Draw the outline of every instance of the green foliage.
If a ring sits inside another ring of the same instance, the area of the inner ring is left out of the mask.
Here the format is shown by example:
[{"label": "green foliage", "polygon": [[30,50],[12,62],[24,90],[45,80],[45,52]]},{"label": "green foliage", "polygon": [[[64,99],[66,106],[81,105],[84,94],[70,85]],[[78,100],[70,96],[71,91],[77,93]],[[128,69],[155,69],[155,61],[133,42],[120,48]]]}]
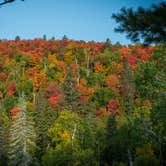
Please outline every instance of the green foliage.
[{"label": "green foliage", "polygon": [[106,87],[102,87],[98,89],[97,89],[91,97],[90,99],[94,104],[95,102],[95,105],[97,109],[103,106],[106,106],[108,103],[110,99],[110,98],[114,98],[115,96],[115,94],[113,93],[111,88]]},{"label": "green foliage", "polygon": [[64,98],[64,108],[65,108],[71,111],[77,111],[79,104],[79,100],[81,95],[79,91],[78,91],[76,86],[77,84],[77,83],[70,67],[69,66],[68,71],[62,86]]},{"label": "green foliage", "polygon": [[12,122],[12,124],[10,128],[9,148],[9,153],[8,151],[9,157],[9,165],[31,165],[33,162],[33,154],[35,150],[36,146],[35,142],[36,136],[36,134],[34,128],[34,123],[32,118],[28,112],[27,113],[25,98],[23,94],[19,99],[18,108],[19,111],[16,116],[16,120]]},{"label": "green foliage", "polygon": [[159,43],[164,43],[166,40],[166,32],[165,28],[166,26],[165,22],[166,10],[166,3],[164,2],[161,3],[157,5],[153,5],[149,8],[146,9],[142,7],[140,7],[135,11],[131,8],[125,9],[127,8],[122,8],[118,14],[113,14],[112,17],[120,25],[114,30],[117,32],[123,33],[127,33],[127,37],[131,39],[132,41],[137,42],[143,39],[144,44]]},{"label": "green foliage", "polygon": [[9,131],[9,127],[10,123],[9,118],[6,113],[5,111],[0,110],[0,166],[5,166],[7,165],[8,151],[8,147],[9,149],[8,145]]},{"label": "green foliage", "polygon": [[14,107],[17,101],[17,100],[14,96],[10,96],[6,95],[4,99],[2,101],[3,106],[7,113],[9,114],[11,109]]},{"label": "green foliage", "polygon": [[134,161],[134,166],[159,166],[160,165],[158,160],[155,158],[144,156],[138,156],[140,157],[136,157]]},{"label": "green foliage", "polygon": [[[84,165],[91,166],[112,165],[116,166],[139,165],[159,165],[166,165],[166,120],[166,97],[165,93],[166,85],[166,72],[165,45],[161,45],[144,47],[139,44],[133,46],[111,45],[109,40],[105,43],[88,42],[67,40],[50,40],[37,39],[30,41],[1,41],[0,44],[0,149],[0,165],[24,165],[28,166],[39,165],[80,166]],[[21,94],[22,90],[27,98],[25,99]]]},{"label": "green foliage", "polygon": [[67,148],[59,149],[50,149],[49,152],[48,150],[44,156],[43,155],[42,162],[43,166],[72,166],[74,163],[74,158],[71,147],[65,147]]},{"label": "green foliage", "polygon": [[39,160],[41,160],[42,155],[44,154],[49,142],[49,138],[48,137],[47,132],[51,125],[55,120],[57,116],[56,112],[55,112],[49,107],[48,102],[42,89],[40,89],[37,98],[36,96],[35,111],[35,116],[34,121],[35,119],[36,135],[37,135],[36,142],[37,147],[36,151],[36,155]]}]

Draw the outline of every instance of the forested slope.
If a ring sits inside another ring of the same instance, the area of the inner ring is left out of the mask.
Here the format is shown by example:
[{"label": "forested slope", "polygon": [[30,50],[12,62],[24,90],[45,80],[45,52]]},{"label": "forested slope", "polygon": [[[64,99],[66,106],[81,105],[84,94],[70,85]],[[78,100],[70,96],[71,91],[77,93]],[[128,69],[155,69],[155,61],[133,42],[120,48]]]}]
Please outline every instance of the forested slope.
[{"label": "forested slope", "polygon": [[149,166],[165,165],[166,151],[166,61],[166,48],[164,45],[150,46],[143,46],[139,44],[126,46],[118,44],[113,45],[108,42],[103,43],[93,42],[75,41],[66,39],[62,40],[51,40],[36,39],[32,40],[16,40],[12,41],[4,40],[0,41],[0,166],[10,165],[14,166],[19,165],[30,165],[63,166],[67,165],[84,166],[100,166],[104,165],[125,166],[134,164],[136,166],[144,165]]}]

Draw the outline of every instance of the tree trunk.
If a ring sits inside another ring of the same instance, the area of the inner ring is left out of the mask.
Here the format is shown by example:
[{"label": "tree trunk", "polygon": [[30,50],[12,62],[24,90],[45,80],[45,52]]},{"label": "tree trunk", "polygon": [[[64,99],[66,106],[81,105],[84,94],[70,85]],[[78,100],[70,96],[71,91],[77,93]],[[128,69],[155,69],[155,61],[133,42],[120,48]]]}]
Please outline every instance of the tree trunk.
[{"label": "tree trunk", "polygon": [[133,166],[132,155],[130,150],[129,149],[127,150],[128,154],[129,166]]}]

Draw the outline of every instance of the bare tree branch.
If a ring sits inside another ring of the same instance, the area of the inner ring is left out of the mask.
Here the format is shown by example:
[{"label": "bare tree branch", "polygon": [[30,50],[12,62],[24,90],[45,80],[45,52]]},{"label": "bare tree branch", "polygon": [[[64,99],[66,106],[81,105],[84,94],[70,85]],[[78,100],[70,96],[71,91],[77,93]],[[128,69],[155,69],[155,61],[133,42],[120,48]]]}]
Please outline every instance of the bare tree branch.
[{"label": "bare tree branch", "polygon": [[[0,7],[8,3],[14,2],[16,0],[5,0],[2,2],[0,2]],[[20,0],[23,1],[25,0]]]}]

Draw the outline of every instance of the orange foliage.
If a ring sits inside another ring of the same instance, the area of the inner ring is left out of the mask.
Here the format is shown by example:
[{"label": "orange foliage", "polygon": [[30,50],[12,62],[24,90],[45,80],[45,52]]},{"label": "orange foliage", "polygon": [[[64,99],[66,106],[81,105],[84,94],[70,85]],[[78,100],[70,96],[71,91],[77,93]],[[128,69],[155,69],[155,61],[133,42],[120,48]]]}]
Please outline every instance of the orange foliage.
[{"label": "orange foliage", "polygon": [[101,72],[103,72],[105,70],[103,65],[99,62],[98,61],[94,63],[94,71],[98,73]]},{"label": "orange foliage", "polygon": [[120,82],[118,76],[119,75],[113,74],[109,76],[108,77],[106,81],[106,85],[109,87],[111,87],[114,93],[118,93],[119,91],[119,87],[118,87]]},{"label": "orange foliage", "polygon": [[14,108],[10,110],[10,114],[11,116],[12,122],[15,122],[17,114],[19,111],[20,110],[16,107],[14,107]]}]

